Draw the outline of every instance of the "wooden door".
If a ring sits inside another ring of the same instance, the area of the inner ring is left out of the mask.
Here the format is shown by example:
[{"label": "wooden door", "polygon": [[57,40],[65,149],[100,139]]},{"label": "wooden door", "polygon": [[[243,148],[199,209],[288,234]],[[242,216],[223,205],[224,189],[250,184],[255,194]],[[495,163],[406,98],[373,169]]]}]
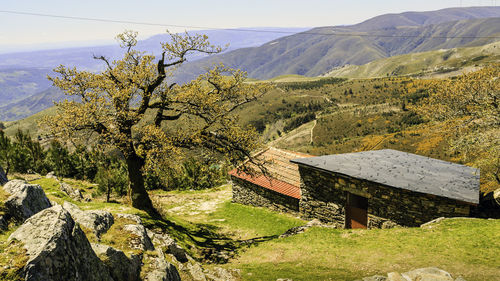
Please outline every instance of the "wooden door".
[{"label": "wooden door", "polygon": [[351,193],[347,193],[347,198],[345,212],[346,210],[345,219],[345,228],[359,229],[359,228],[363,229],[367,229],[368,215],[367,209],[368,207],[368,199],[364,197],[356,195]]}]

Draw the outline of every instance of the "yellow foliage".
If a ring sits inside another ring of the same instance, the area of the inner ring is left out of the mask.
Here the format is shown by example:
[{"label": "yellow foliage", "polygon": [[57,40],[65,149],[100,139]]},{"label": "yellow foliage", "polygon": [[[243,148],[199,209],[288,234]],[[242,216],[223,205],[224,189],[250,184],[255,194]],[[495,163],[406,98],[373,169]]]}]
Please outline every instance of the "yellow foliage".
[{"label": "yellow foliage", "polygon": [[[418,80],[408,84],[406,92],[410,95],[420,92],[426,92],[429,96],[413,109],[431,120],[446,121],[453,121],[446,124],[452,125],[448,128],[451,134],[450,144],[453,151],[460,153],[462,161],[469,163],[482,169],[481,175],[500,184],[500,64],[495,64],[477,71],[469,73],[450,79]],[[428,145],[435,145],[435,142]]]},{"label": "yellow foliage", "polygon": [[[126,160],[128,166],[132,204],[139,208],[153,208],[145,190],[142,175],[144,168],[152,167],[169,162],[174,162],[181,148],[189,149],[198,148],[221,155],[234,164],[246,159],[259,144],[257,136],[252,128],[239,126],[232,112],[239,107],[256,99],[268,91],[269,85],[244,83],[247,73],[219,65],[192,81],[181,86],[166,83],[172,69],[185,62],[190,53],[197,52],[210,54],[221,52],[221,48],[210,44],[206,35],[170,34],[171,38],[170,43],[161,43],[163,51],[160,59],[135,50],[137,32],[127,31],[116,36],[126,51],[122,59],[111,62],[103,56],[95,57],[103,62],[106,68],[102,73],[94,73],[60,66],[54,70],[58,75],[48,78],[67,95],[74,97],[73,101],[67,100],[57,103],[58,112],[56,116],[47,117],[44,122],[55,136],[72,139],[74,141],[82,140],[82,133],[93,134],[101,145],[118,149]],[[185,125],[176,131],[163,131],[167,125],[181,118],[185,121]]]}]

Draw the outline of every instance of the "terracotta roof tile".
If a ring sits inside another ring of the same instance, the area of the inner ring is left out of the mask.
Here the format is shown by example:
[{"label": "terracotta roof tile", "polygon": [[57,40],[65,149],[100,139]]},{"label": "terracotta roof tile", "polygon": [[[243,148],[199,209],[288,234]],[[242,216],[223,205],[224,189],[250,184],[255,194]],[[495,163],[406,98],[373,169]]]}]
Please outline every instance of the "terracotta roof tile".
[{"label": "terracotta roof tile", "polygon": [[252,176],[243,172],[238,173],[236,169],[235,169],[231,171],[230,170],[229,174],[252,183],[279,193],[285,195],[298,199],[301,199],[300,187],[296,186],[290,184],[273,178],[269,178],[263,175],[258,175]]},{"label": "terracotta roof tile", "polygon": [[240,178],[261,186],[267,188],[285,195],[300,199],[300,175],[298,169],[298,165],[290,162],[290,160],[300,158],[311,157],[311,155],[279,149],[271,147],[254,155],[257,161],[262,161],[268,172],[270,177],[269,178],[262,175],[256,175],[252,176],[242,172],[238,173],[236,169],[228,173],[234,176]]}]

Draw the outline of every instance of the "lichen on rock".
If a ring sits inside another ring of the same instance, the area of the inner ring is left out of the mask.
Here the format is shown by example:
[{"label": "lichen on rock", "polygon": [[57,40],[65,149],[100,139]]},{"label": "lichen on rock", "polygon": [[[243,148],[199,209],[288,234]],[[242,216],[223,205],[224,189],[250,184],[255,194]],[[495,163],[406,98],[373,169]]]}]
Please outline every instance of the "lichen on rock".
[{"label": "lichen on rock", "polygon": [[36,280],[75,281],[112,280],[107,269],[101,260],[97,257],[92,248],[84,233],[71,217],[70,213],[61,206],[58,205],[39,212],[28,219],[14,232],[9,236],[8,241],[17,240],[23,243],[29,257],[28,261],[22,270],[23,280]]}]

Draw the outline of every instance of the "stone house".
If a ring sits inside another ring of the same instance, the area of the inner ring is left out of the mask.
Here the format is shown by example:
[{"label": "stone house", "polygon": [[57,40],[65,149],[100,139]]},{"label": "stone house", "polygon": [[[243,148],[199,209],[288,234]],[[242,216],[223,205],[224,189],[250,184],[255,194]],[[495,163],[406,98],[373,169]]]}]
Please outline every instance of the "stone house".
[{"label": "stone house", "polygon": [[[240,177],[236,179],[233,175],[233,201],[241,203],[262,206],[271,206],[275,209],[284,211],[291,210],[306,219],[316,219],[347,228],[375,228],[390,225],[416,226],[439,217],[470,216],[471,208],[479,203],[479,170],[462,165],[389,149],[304,158],[304,156],[290,160],[297,168],[300,181],[300,186],[294,194],[293,204],[283,204],[282,195],[267,197],[266,201],[249,194],[263,193],[259,184],[250,185],[248,179]],[[287,206],[287,208],[276,208],[276,205]]]},{"label": "stone house", "polygon": [[301,199],[299,205],[300,215],[305,218],[318,218],[323,221],[342,225],[347,228],[379,227],[386,222],[407,226],[416,226],[439,217],[470,216],[471,208],[479,203],[479,170],[466,166],[394,150],[380,150],[315,157],[291,160],[298,165],[301,178]]}]

